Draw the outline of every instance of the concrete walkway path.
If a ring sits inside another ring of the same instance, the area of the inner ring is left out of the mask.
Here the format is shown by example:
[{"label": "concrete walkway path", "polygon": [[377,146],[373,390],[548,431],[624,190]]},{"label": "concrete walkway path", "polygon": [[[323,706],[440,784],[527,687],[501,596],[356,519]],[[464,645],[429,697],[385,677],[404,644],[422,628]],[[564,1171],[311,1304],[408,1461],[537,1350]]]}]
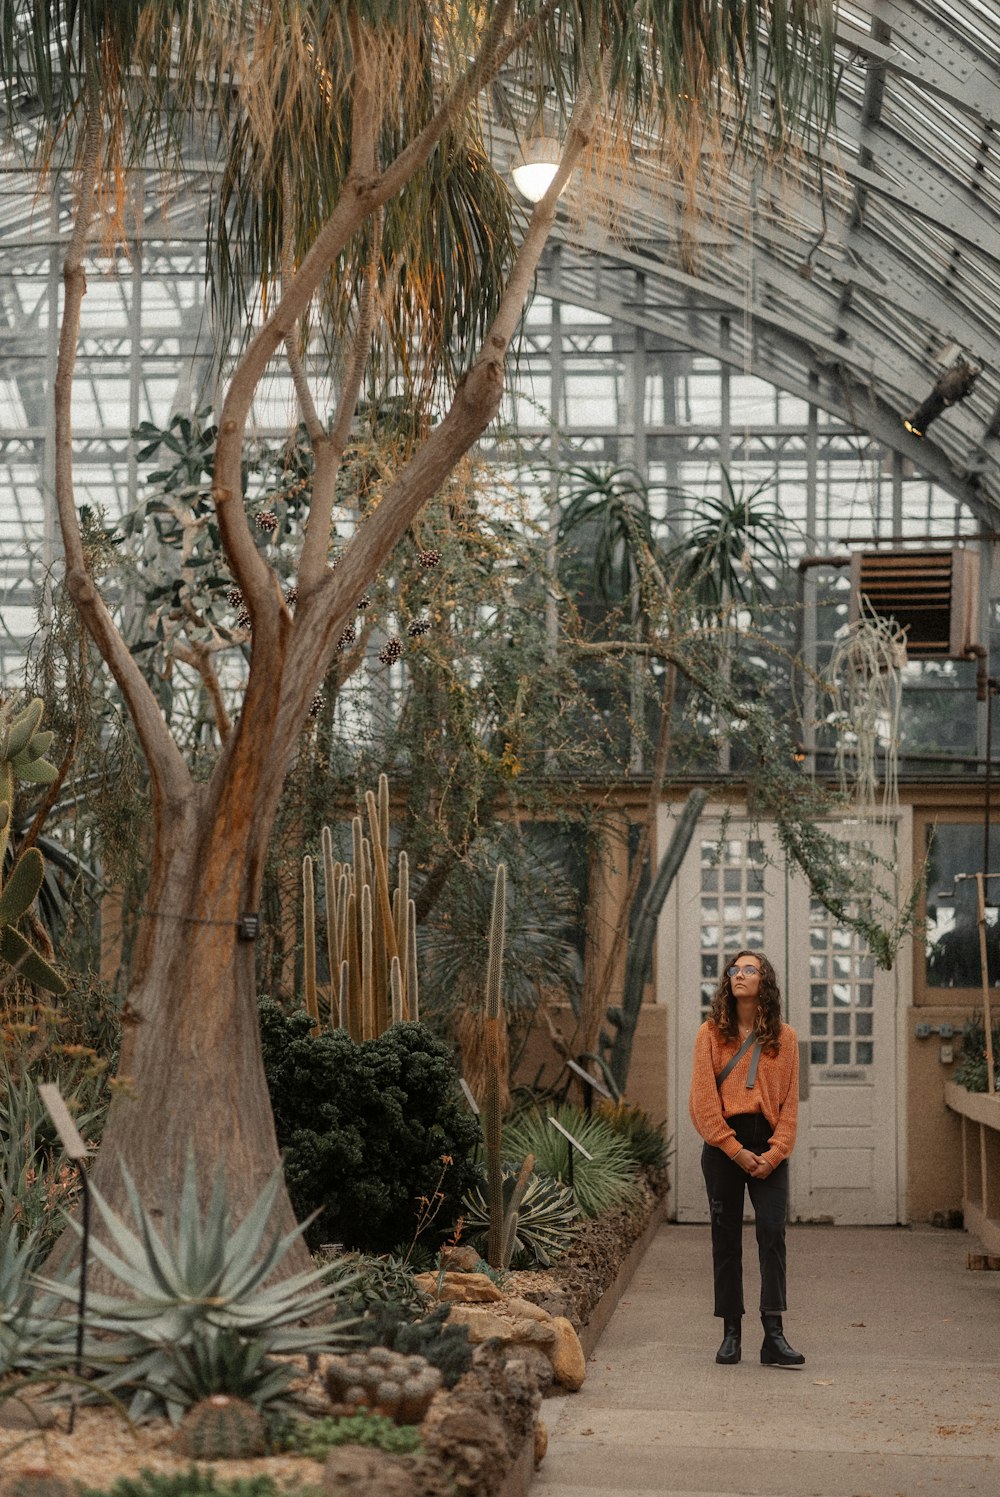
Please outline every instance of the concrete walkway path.
[{"label": "concrete walkway path", "polygon": [[[808,1360],[797,1372],[760,1366],[760,1325],[755,1314],[744,1320],[744,1362],[732,1368],[713,1363],[722,1325],[711,1316],[709,1229],[668,1224],[661,1228],[590,1361],[587,1382],[578,1394],[547,1400],[541,1413],[550,1428],[549,1452],[532,1485],[533,1497],[839,1497],[1000,1497],[1000,1273],[968,1271],[967,1254],[977,1241],[961,1232],[927,1229],[790,1227],[788,1339]],[[746,1304],[756,1304],[759,1284],[752,1229],[747,1228],[744,1249]]]}]

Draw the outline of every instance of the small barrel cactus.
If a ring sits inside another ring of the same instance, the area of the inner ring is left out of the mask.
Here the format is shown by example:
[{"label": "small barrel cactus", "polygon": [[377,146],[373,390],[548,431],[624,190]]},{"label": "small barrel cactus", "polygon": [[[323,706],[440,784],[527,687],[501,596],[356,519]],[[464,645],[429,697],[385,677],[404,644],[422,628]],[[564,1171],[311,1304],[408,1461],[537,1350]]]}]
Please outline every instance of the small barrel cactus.
[{"label": "small barrel cactus", "polygon": [[190,1458],[203,1460],[244,1459],[262,1455],[265,1450],[265,1424],[263,1416],[251,1403],[239,1398],[222,1394],[209,1397],[192,1405],[184,1415],[175,1438],[175,1445],[179,1452]]},{"label": "small barrel cactus", "polygon": [[399,1424],[417,1424],[424,1418],[434,1394],[442,1383],[441,1372],[420,1355],[403,1355],[382,1346],[328,1359],[325,1376],[326,1388],[336,1415],[341,1417],[356,1413],[359,1407],[379,1412]]},{"label": "small barrel cactus", "polygon": [[47,1466],[33,1466],[9,1473],[0,1482],[0,1494],[4,1497],[80,1497],[81,1487],[75,1480],[58,1475]]}]

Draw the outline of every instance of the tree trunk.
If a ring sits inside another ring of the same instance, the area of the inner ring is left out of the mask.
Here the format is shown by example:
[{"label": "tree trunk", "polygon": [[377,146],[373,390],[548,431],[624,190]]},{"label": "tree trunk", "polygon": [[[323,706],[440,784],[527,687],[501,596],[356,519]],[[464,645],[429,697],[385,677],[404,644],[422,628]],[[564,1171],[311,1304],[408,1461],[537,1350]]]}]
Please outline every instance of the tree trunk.
[{"label": "tree trunk", "polygon": [[[131,1221],[121,1166],[127,1169],[147,1210],[158,1220],[174,1220],[188,1151],[194,1149],[203,1206],[219,1169],[224,1175],[233,1221],[241,1220],[280,1161],[263,1062],[258,1028],[254,941],[239,939],[238,915],[257,910],[242,891],[252,889],[270,828],[264,818],[246,816],[251,828],[234,827],[210,810],[207,786],[197,785],[161,828],[123,1016],[123,1037],[118,1083],[91,1179],[111,1206]],[[287,1231],[295,1222],[290,1200],[283,1187],[275,1205],[274,1230]],[[299,1243],[281,1264],[280,1274],[292,1274],[310,1265],[307,1248]],[[73,1233],[54,1250],[60,1266],[76,1242]],[[108,1278],[95,1264],[100,1289],[109,1288]]]}]

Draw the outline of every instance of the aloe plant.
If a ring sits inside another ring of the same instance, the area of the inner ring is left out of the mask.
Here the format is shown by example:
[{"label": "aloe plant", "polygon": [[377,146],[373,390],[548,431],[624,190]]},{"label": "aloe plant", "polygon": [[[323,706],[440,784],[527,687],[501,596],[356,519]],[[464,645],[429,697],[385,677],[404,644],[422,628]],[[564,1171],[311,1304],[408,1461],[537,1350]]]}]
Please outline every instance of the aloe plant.
[{"label": "aloe plant", "polygon": [[[273,1357],[342,1349],[353,1321],[343,1318],[321,1324],[300,1323],[330,1310],[355,1281],[356,1274],[332,1275],[329,1263],[274,1283],[275,1270],[309,1223],[301,1224],[282,1235],[269,1226],[282,1177],[277,1169],[238,1226],[232,1223],[222,1171],[217,1172],[211,1197],[203,1213],[198,1202],[196,1162],[190,1151],[175,1216],[160,1230],[143,1204],[127,1169],[121,1169],[135,1229],[123,1220],[92,1186],[90,1191],[104,1230],[91,1240],[91,1253],[130,1294],[126,1299],[93,1294],[89,1301],[88,1329],[101,1337],[88,1343],[87,1360],[102,1373],[95,1382],[102,1391],[133,1390],[130,1416],[140,1419],[164,1410],[175,1422],[189,1403],[214,1392],[236,1392],[252,1401],[272,1401],[286,1390],[289,1380]],[[76,1286],[43,1281],[44,1287],[65,1298],[75,1298]]]},{"label": "aloe plant", "polygon": [[[35,698],[17,714],[8,703],[0,707],[0,870],[4,865],[12,828],[15,780],[39,785],[53,784],[59,773],[45,758],[53,738],[52,731],[39,731],[44,705],[40,698]],[[16,859],[0,890],[0,957],[26,980],[56,995],[66,992],[67,983],[16,927],[34,904],[45,877],[45,861],[37,847],[30,847]]]}]

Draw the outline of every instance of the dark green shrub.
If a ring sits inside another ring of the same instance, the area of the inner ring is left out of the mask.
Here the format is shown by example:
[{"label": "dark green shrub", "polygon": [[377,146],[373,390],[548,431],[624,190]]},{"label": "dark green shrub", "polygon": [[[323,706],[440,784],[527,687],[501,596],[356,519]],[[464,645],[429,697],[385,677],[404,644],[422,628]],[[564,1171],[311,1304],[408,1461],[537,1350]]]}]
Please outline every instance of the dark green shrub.
[{"label": "dark green shrub", "polygon": [[287,1014],[266,998],[259,1004],[262,1046],[279,1144],[286,1151],[285,1174],[299,1218],[320,1210],[307,1235],[311,1246],[331,1242],[366,1252],[388,1252],[412,1240],[421,1214],[430,1219],[426,1230],[439,1238],[451,1229],[461,1210],[462,1196],[478,1176],[472,1157],[479,1141],[479,1127],[462,1100],[450,1051],[420,1023],[396,1024],[376,1040],[356,1044],[343,1030],[311,1034],[311,1020],[303,1010]]},{"label": "dark green shrub", "polygon": [[450,1305],[442,1304],[418,1321],[411,1320],[402,1307],[392,1304],[384,1304],[374,1308],[356,1327],[357,1341],[366,1346],[381,1345],[405,1355],[419,1354],[440,1370],[445,1387],[452,1387],[471,1364],[472,1351],[466,1326],[448,1323]]}]

